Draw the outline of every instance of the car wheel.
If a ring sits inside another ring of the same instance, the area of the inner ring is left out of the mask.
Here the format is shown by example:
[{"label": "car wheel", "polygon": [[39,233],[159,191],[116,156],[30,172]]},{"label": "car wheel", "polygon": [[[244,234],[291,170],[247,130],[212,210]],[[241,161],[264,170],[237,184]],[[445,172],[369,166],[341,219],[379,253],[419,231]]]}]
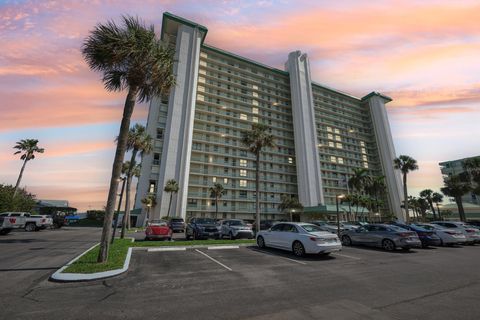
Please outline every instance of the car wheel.
[{"label": "car wheel", "polygon": [[230,241],[231,240],[235,240],[235,237],[231,231],[229,234]]},{"label": "car wheel", "polygon": [[260,235],[257,239],[257,243],[258,247],[262,248],[266,248],[265,242],[263,237],[261,236]]},{"label": "car wheel", "polygon": [[305,255],[305,250],[303,244],[299,241],[295,241],[292,246],[292,250],[294,255],[298,257],[301,257]]},{"label": "car wheel", "polygon": [[341,241],[342,239],[342,244],[346,246],[350,246],[352,245],[352,241],[350,237],[346,235],[343,235]]},{"label": "car wheel", "polygon": [[391,251],[395,250],[396,247],[394,242],[392,240],[386,239],[382,241],[382,248],[387,251]]},{"label": "car wheel", "polygon": [[35,231],[36,227],[35,224],[31,223],[30,223],[26,225],[25,228],[26,231],[31,232]]}]

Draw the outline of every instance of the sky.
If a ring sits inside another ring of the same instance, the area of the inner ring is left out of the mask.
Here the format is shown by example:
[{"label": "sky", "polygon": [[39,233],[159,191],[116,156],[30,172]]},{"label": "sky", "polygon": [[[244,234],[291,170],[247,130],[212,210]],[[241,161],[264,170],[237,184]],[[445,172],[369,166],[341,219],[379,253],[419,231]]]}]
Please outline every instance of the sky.
[{"label": "sky", "polygon": [[[417,159],[420,169],[409,176],[409,190],[414,196],[427,187],[438,191],[442,184],[438,162],[480,155],[480,23],[480,1],[363,1],[359,0],[325,1],[321,0],[237,1],[110,0],[100,1],[0,1],[0,183],[15,184],[22,162],[13,154],[15,141],[35,137],[46,151],[28,164],[21,185],[41,199],[65,199],[80,210],[102,208],[105,204],[114,151],[114,140],[118,132],[126,92],[107,92],[100,81],[101,75],[90,70],[82,58],[80,50],[83,41],[95,25],[112,19],[116,22],[124,14],[137,16],[160,31],[162,14],[167,11],[202,24],[208,28],[206,43],[281,69],[291,51],[300,50],[309,54],[313,81],[362,97],[372,91],[378,91],[393,98],[387,107],[397,155],[406,154]],[[146,122],[147,105],[138,104],[132,122]]]}]

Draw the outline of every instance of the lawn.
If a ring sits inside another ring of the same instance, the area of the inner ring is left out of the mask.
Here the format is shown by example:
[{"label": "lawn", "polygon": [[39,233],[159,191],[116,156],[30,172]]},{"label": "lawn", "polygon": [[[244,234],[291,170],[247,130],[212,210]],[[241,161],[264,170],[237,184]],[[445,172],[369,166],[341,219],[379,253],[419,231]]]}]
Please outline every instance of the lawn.
[{"label": "lawn", "polygon": [[97,246],[72,264],[62,272],[67,273],[93,273],[119,269],[123,267],[129,247],[149,247],[172,246],[183,246],[206,245],[225,245],[248,244],[255,244],[254,240],[241,239],[237,240],[206,240],[184,241],[143,241],[131,242],[131,239],[116,239],[110,247],[108,261],[105,263],[97,263],[97,258],[99,250],[99,246]]}]

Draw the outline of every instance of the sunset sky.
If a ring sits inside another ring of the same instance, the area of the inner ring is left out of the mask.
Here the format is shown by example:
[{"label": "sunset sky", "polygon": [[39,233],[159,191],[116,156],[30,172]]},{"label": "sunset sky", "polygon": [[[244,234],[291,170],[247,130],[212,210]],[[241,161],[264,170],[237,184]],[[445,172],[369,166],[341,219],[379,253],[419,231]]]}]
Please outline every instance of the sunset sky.
[{"label": "sunset sky", "polygon": [[[22,185],[42,199],[65,199],[80,210],[104,207],[114,151],[114,139],[118,133],[125,93],[105,92],[99,75],[89,70],[80,53],[82,42],[94,25],[112,19],[117,20],[122,14],[137,15],[160,31],[162,13],[167,11],[205,25],[208,29],[206,43],[281,69],[290,51],[299,50],[309,53],[313,80],[360,97],[372,91],[379,91],[394,99],[387,105],[397,154],[407,154],[418,160],[421,169],[411,175],[409,186],[413,195],[426,188],[438,190],[442,183],[438,162],[480,154],[480,1],[474,1],[301,1],[208,1],[156,1],[152,0],[134,1],[0,1],[0,183],[14,184],[22,164],[12,148],[17,140],[28,138],[39,139],[46,152],[27,165]],[[137,105],[133,121],[146,122],[146,105]]]}]

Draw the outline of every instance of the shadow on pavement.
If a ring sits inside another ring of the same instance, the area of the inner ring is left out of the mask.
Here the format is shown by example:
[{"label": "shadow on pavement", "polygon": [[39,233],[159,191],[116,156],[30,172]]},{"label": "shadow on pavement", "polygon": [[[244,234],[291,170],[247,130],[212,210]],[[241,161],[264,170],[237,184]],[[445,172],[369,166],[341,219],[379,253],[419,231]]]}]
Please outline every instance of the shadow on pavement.
[{"label": "shadow on pavement", "polygon": [[292,253],[288,251],[274,248],[260,248],[256,246],[247,246],[246,249],[271,255],[275,255],[281,257],[291,259],[302,261],[320,261],[324,260],[326,261],[330,260],[334,260],[337,258],[336,257],[329,255],[323,254],[314,255],[316,254],[308,254],[302,257],[298,257],[296,256]]}]

